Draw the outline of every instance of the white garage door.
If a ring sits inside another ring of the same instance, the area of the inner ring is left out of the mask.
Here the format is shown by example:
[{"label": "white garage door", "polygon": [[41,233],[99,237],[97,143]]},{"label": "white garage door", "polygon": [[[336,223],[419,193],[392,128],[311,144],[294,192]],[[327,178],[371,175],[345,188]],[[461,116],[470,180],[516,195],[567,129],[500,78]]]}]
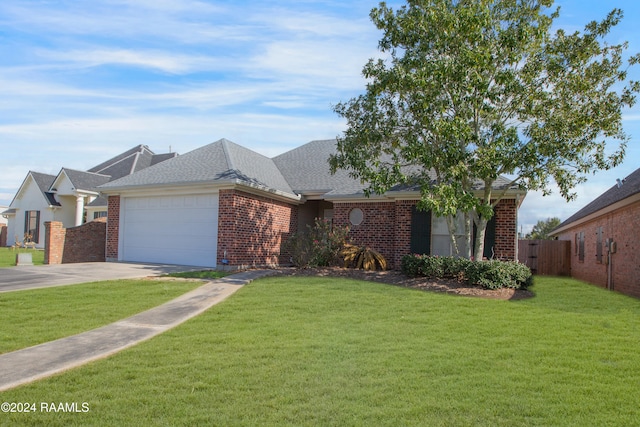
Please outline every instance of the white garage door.
[{"label": "white garage door", "polygon": [[120,240],[121,260],[126,261],[173,264],[216,267],[218,216],[218,194],[208,194],[206,195],[136,197],[122,199]]}]

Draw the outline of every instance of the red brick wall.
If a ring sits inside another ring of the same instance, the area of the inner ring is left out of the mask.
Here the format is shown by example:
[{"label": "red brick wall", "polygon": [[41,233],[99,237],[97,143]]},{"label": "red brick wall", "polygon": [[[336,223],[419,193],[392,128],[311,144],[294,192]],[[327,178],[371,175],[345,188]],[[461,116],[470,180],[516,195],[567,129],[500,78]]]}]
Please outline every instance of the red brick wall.
[{"label": "red brick wall", "polygon": [[7,246],[7,226],[3,225],[1,225],[0,228],[0,247],[4,247]]},{"label": "red brick wall", "polygon": [[108,210],[105,253],[106,259],[117,260],[118,258],[119,228],[120,200],[120,196],[108,196]]},{"label": "red brick wall", "polygon": [[105,262],[105,249],[106,225],[105,218],[100,218],[88,223],[76,227],[65,229],[60,222],[45,222],[45,264],[75,263],[86,262]]},{"label": "red brick wall", "polygon": [[220,267],[225,256],[231,266],[256,266],[275,265],[288,261],[279,256],[281,243],[286,239],[289,234],[296,231],[297,219],[297,207],[283,202],[234,190],[221,190],[219,194],[218,253],[217,263]]},{"label": "red brick wall", "polygon": [[44,264],[61,264],[63,255],[66,231],[61,222],[50,222],[48,221],[44,223],[45,229],[45,241]]},{"label": "red brick wall", "polygon": [[496,232],[494,249],[495,253],[495,258],[502,260],[517,260],[517,209],[516,200],[512,199],[502,199],[494,208],[494,215],[496,222]]},{"label": "red brick wall", "polygon": [[[609,238],[616,242],[617,250],[611,257],[612,286],[614,290],[631,296],[640,297],[640,201],[576,226],[561,234],[558,239],[571,241],[571,273],[572,277],[603,287],[607,287],[608,281],[608,266],[606,262],[607,251],[603,247],[603,263],[598,263],[596,257],[596,247],[597,243],[596,228],[603,227],[603,241]],[[580,261],[576,248],[575,233],[584,232],[584,260]]]},{"label": "red brick wall", "polygon": [[[391,268],[400,269],[400,259],[405,255],[410,253],[411,237],[411,211],[418,201],[412,200],[401,200],[393,202],[345,203],[334,202],[334,224],[342,226],[347,225],[351,227],[350,236],[356,244],[368,246],[384,255]],[[517,208],[515,200],[506,199],[498,203],[495,209],[496,225],[496,240],[495,247],[496,257],[502,259],[517,260]],[[364,214],[363,223],[355,227],[349,223],[349,212],[355,208],[360,208]]]},{"label": "red brick wall", "polygon": [[[395,255],[396,237],[396,209],[395,202],[362,203],[357,202],[349,203],[334,203],[333,224],[340,226],[348,225],[350,228],[349,237],[359,245],[367,246],[379,252],[387,259],[388,263],[392,263]],[[364,215],[362,223],[358,225],[351,225],[349,219],[350,211],[355,208],[361,209]]]}]

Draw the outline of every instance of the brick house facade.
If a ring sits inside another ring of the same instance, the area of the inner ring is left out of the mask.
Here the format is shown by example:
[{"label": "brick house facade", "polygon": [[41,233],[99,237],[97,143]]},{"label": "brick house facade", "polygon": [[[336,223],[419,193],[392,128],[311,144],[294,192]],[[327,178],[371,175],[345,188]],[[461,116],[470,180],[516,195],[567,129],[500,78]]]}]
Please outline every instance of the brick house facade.
[{"label": "brick house facade", "polygon": [[632,296],[640,297],[640,168],[608,190],[557,227],[553,234],[559,239],[571,242],[571,276],[587,282]]},{"label": "brick house facade", "polygon": [[[389,202],[360,202],[334,203],[333,216],[333,223],[337,225],[350,227],[349,237],[358,244],[371,247],[385,256],[391,268],[399,269],[401,260],[403,256],[412,252],[412,213],[418,200],[397,200]],[[517,204],[515,199],[504,199],[499,202],[495,208],[495,241],[492,246],[493,257],[504,260],[517,260]],[[353,209],[360,209],[363,214],[361,223],[357,225],[350,224],[349,215]]]},{"label": "brick house facade", "polygon": [[288,262],[280,254],[281,243],[297,228],[297,206],[265,197],[258,196],[237,190],[219,190],[218,247],[218,265],[243,266],[274,266]]},{"label": "brick house facade", "polygon": [[[589,220],[568,228],[558,235],[559,240],[567,240],[571,242],[571,275],[575,278],[629,295],[640,298],[640,201],[631,204],[601,215]],[[615,252],[610,252],[611,247],[607,245],[607,241],[614,242],[615,246]]]},{"label": "brick house facade", "polygon": [[[402,256],[411,253],[417,239],[429,250],[431,221],[422,219],[420,235],[416,234],[415,207],[419,194],[411,191],[391,192],[383,197],[369,199],[364,196],[361,181],[351,178],[345,170],[332,175],[326,160],[335,149],[335,140],[315,141],[271,159],[226,140],[221,140],[102,186],[101,191],[108,199],[106,254],[108,260],[147,262],[169,262],[188,265],[242,267],[280,265],[289,261],[289,255],[281,253],[282,244],[293,233],[305,230],[316,217],[330,219],[336,225],[349,225],[351,238],[356,244],[369,246],[383,254],[392,268],[399,268]],[[507,197],[497,205],[491,244],[493,258],[517,260],[517,210],[525,192],[517,188],[507,188]],[[362,221],[353,223],[352,213],[355,209]],[[497,185],[509,185],[507,179]],[[163,217],[164,208],[171,214]]]}]

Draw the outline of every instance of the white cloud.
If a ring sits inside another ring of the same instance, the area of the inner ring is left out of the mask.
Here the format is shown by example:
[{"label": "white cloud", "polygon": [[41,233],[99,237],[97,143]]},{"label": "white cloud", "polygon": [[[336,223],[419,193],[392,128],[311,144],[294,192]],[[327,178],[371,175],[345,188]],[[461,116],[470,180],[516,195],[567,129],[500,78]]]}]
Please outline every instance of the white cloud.
[{"label": "white cloud", "polygon": [[75,68],[94,67],[109,65],[123,65],[153,69],[163,72],[174,74],[183,74],[201,71],[208,71],[220,68],[220,63],[218,59],[200,55],[187,55],[158,51],[149,51],[126,49],[97,49],[93,50],[78,50],[62,52],[56,51],[41,52],[41,56],[59,63],[68,63]]}]

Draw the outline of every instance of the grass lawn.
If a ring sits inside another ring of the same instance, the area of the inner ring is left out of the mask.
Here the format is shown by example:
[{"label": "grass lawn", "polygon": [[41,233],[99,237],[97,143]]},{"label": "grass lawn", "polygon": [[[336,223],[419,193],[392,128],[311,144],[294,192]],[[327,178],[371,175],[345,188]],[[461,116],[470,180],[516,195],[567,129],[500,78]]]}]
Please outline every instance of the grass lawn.
[{"label": "grass lawn", "polygon": [[23,291],[0,293],[0,354],[68,336],[108,324],[157,306],[201,285],[199,281],[118,280]]},{"label": "grass lawn", "polygon": [[0,268],[5,267],[10,267],[16,265],[16,253],[32,253],[32,260],[34,265],[44,265],[44,250],[25,249],[11,250],[5,247],[0,247]]},{"label": "grass lawn", "polygon": [[0,420],[8,424],[61,426],[76,425],[296,425],[376,426],[383,425],[470,426],[619,426],[638,425],[640,414],[637,398],[640,392],[640,301],[568,279],[535,278],[535,298],[511,302],[460,297],[372,283],[330,278],[273,277],[255,281],[221,304],[169,332],[105,360],[1,394],[3,402],[87,402],[88,413],[3,413]]}]

